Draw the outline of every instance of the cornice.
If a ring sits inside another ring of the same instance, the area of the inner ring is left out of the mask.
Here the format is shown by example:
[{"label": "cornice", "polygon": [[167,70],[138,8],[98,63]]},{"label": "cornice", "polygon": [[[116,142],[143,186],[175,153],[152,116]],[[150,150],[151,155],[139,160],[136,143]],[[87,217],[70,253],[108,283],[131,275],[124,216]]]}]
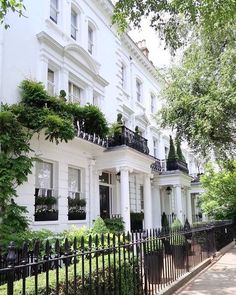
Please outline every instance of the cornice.
[{"label": "cornice", "polygon": [[153,64],[148,59],[138,47],[136,44],[128,34],[123,34],[120,38],[124,45],[128,47],[128,48],[133,54],[136,58],[148,71],[154,78],[155,79],[158,81],[158,77],[157,70]]}]

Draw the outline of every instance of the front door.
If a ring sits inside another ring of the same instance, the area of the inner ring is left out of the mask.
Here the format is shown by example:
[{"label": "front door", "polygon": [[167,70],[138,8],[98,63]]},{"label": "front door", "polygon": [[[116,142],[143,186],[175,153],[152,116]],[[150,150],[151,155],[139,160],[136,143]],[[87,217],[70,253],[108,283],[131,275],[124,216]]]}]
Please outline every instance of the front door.
[{"label": "front door", "polygon": [[109,186],[106,186],[100,185],[100,215],[103,219],[106,218],[110,218],[110,208],[109,191],[110,190]]}]

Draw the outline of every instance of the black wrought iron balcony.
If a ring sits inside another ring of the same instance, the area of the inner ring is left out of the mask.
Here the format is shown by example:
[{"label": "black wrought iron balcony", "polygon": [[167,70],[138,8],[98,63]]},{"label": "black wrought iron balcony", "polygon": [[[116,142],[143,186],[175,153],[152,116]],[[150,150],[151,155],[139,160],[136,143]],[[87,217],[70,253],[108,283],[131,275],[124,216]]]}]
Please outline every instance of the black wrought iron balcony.
[{"label": "black wrought iron balcony", "polygon": [[151,164],[151,168],[153,172],[159,172],[163,171],[162,163],[161,163],[160,159],[155,158],[155,162]]},{"label": "black wrought iron balcony", "polygon": [[188,168],[187,163],[178,159],[174,159],[176,160],[167,160],[167,171],[179,170],[183,172],[188,174],[189,172]]},{"label": "black wrought iron balcony", "polygon": [[115,136],[111,138],[109,138],[108,143],[108,147],[112,147],[124,145],[128,146],[145,154],[149,154],[149,151],[147,143],[147,139],[139,135],[135,132],[124,126],[121,127],[121,132]]}]

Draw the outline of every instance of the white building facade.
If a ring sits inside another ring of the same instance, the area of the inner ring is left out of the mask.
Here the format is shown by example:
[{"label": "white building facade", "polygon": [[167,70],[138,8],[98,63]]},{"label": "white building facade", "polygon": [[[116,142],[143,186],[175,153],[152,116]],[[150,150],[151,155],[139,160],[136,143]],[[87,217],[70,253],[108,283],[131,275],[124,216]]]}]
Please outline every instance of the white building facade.
[{"label": "white building facade", "polygon": [[[73,224],[80,226],[84,225],[91,226],[94,219],[98,216],[109,218],[120,215],[125,222],[125,230],[131,230],[130,213],[144,213],[143,228],[160,227],[162,211],[170,216],[175,215],[183,222],[187,217],[191,224],[193,214],[197,211],[192,208],[194,203],[191,197],[191,178],[189,174],[198,172],[192,155],[185,151],[185,155],[190,169],[188,174],[186,167],[169,170],[165,162],[169,147],[169,133],[159,128],[153,116],[162,106],[159,95],[160,90],[155,67],[148,59],[145,44],[141,42],[138,47],[127,34],[118,35],[115,27],[110,25],[113,7],[109,0],[49,0],[35,1],[25,0],[27,18],[19,18],[15,15],[9,15],[7,21],[10,25],[10,29],[0,31],[0,96],[3,103],[16,103],[20,96],[18,86],[23,79],[31,79],[43,82],[49,94],[58,95],[61,89],[67,93],[67,100],[77,102],[83,105],[89,103],[98,106],[105,115],[109,123],[115,122],[118,113],[122,114],[125,134],[130,138],[134,136],[134,132],[136,125],[141,133],[141,148],[125,144],[111,147],[101,144],[97,144],[79,136],[70,142],[57,145],[44,140],[43,134],[33,137],[31,145],[40,162],[36,162],[27,182],[18,189],[18,203],[27,206],[32,228],[37,229],[45,228],[56,231],[67,229]],[[37,211],[44,209],[44,205],[35,203],[38,196],[50,197],[55,195],[57,202],[53,206],[55,215],[47,218],[37,218]],[[70,205],[68,200],[76,197],[87,200],[81,207],[85,214],[78,219],[69,218]]]}]

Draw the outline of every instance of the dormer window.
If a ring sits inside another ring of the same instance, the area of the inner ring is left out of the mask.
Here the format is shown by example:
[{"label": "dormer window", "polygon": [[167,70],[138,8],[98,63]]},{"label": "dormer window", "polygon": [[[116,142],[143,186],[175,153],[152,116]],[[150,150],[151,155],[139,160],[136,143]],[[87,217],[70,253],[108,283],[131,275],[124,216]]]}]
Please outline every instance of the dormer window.
[{"label": "dormer window", "polygon": [[58,5],[58,0],[50,0],[50,19],[56,23],[58,22],[58,12],[59,14]]}]

